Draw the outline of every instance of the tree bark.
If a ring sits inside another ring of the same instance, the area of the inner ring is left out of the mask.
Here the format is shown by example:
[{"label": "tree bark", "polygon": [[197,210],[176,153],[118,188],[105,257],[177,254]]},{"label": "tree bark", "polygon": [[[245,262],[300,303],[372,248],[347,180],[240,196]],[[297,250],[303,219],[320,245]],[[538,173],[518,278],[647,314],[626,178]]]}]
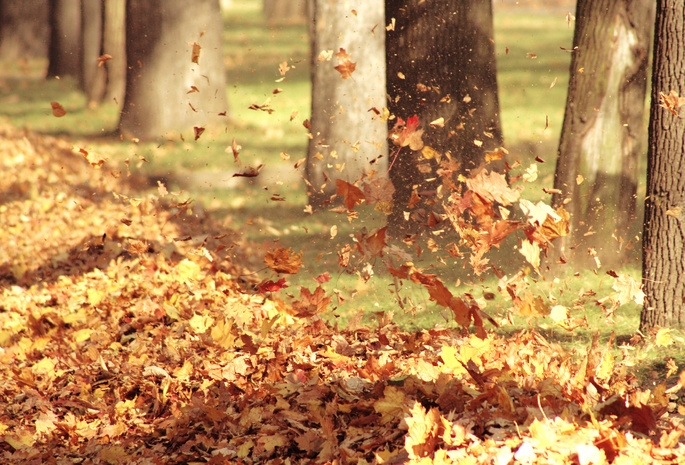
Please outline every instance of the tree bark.
[{"label": "tree bark", "polygon": [[682,99],[685,91],[685,0],[657,0],[654,57],[652,76],[652,100],[650,113],[647,182],[643,244],[643,281],[645,300],[641,316],[640,328],[644,332],[655,326],[685,328],[685,230],[683,223],[685,216],[685,109],[676,101],[675,115],[660,104],[661,96],[674,92]]},{"label": "tree bark", "polygon": [[[311,138],[308,149],[306,172],[310,204],[315,207],[322,206],[336,191],[335,178],[352,182],[360,178],[366,172],[372,169],[384,174],[387,150],[387,127],[378,114],[386,105],[385,92],[385,63],[384,48],[385,32],[382,0],[352,0],[344,2],[337,0],[315,0],[313,4],[312,59],[312,85]],[[350,55],[356,67],[347,79],[335,68],[340,62],[341,50]]]},{"label": "tree bark", "polygon": [[[126,70],[125,33],[125,0],[90,0],[82,2],[82,18],[83,86],[90,106],[96,105],[106,99],[115,101],[120,106],[124,95]],[[108,55],[112,58],[102,63],[97,59],[104,55]]]},{"label": "tree bark", "polygon": [[566,260],[578,266],[586,266],[595,261],[587,251],[594,250],[602,263],[611,267],[624,265],[639,258],[635,247],[627,247],[638,233],[636,218],[636,198],[638,179],[638,162],[643,150],[646,133],[644,126],[645,101],[648,76],[649,50],[652,38],[655,7],[654,2],[636,2],[629,0],[579,0],[577,6],[569,89],[559,148],[554,187],[563,192],[554,196],[553,202],[557,207],[570,201],[566,207],[571,213],[571,234],[561,240],[557,252]]},{"label": "tree bark", "polygon": [[[228,107],[226,95],[225,76],[222,55],[222,22],[218,0],[200,0],[193,2],[192,9],[184,0],[129,0],[127,4],[126,53],[127,58],[126,95],[121,115],[119,129],[126,136],[149,140],[177,133],[184,133],[191,138],[195,127],[206,128],[218,126],[225,122]],[[201,45],[198,63],[192,62],[194,43]]]},{"label": "tree bark", "polygon": [[47,57],[48,53],[47,45],[49,36],[48,9],[48,0],[21,0],[19,1],[0,1],[0,56],[6,59],[13,60],[36,57],[41,58]]},{"label": "tree bark", "polygon": [[[503,141],[499,112],[494,44],[492,5],[489,1],[450,0],[445,2],[426,2],[418,0],[386,0],[386,23],[395,27],[387,32],[387,83],[390,114],[405,120],[417,114],[424,132],[423,142],[445,157],[449,156],[460,163],[460,173],[468,173],[483,164],[485,153],[500,147]],[[389,217],[390,231],[395,235],[414,233],[430,225],[431,212],[438,203],[436,174],[437,162],[405,147],[391,161],[390,175],[395,187],[393,212]],[[444,118],[444,126],[429,126],[429,122]],[[409,200],[418,198],[420,202],[410,207]]]},{"label": "tree bark", "polygon": [[47,77],[56,77],[73,76],[80,79],[82,75],[81,62],[81,0],[50,0],[49,13],[50,28],[49,61]]}]

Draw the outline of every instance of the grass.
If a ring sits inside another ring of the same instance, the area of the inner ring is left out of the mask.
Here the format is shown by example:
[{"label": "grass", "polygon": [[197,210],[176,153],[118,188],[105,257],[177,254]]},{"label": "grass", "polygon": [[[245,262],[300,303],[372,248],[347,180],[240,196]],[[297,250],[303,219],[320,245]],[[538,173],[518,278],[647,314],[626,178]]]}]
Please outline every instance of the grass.
[{"label": "grass", "polygon": [[[338,290],[346,299],[332,315],[343,324],[360,313],[373,322],[375,312],[394,312],[394,322],[407,329],[453,324],[449,316],[429,302],[427,292],[408,282],[398,290],[390,276],[378,266],[369,280],[339,270],[337,252],[362,226],[370,230],[383,224],[383,217],[369,209],[363,209],[359,219],[350,225],[345,216],[329,212],[312,215],[304,212],[306,197],[300,174],[292,165],[306,154],[307,137],[301,121],[309,117],[310,94],[307,26],[265,27],[258,0],[243,0],[227,12],[224,51],[232,122],[224,132],[192,142],[190,131],[182,140],[134,144],[112,136],[117,124],[117,105],[111,101],[90,109],[73,79],[45,80],[40,77],[41,61],[22,66],[7,65],[5,75],[0,77],[0,117],[17,126],[70,139],[77,146],[106,154],[113,165],[131,159],[131,169],[164,179],[171,188],[192,199],[244,236],[254,250],[254,268],[259,268],[264,251],[275,247],[289,247],[304,251],[305,270],[288,278],[294,295],[300,285],[314,288],[313,277],[329,271],[333,279],[323,286],[329,291]],[[495,16],[496,43],[502,122],[506,143],[513,157],[526,167],[538,156],[548,161],[539,165],[540,179],[525,195],[532,200],[549,200],[540,187],[551,187],[557,145],[563,119],[570,55],[562,49],[571,47],[573,31],[562,14],[514,14],[504,10]],[[613,330],[621,341],[629,339],[638,326],[639,308],[632,304],[621,307],[610,326],[588,292],[592,290],[600,297],[611,293],[612,278],[591,271],[547,281],[529,276],[530,287],[547,301],[574,308],[574,317],[588,319],[588,327],[569,334],[542,319],[516,317],[514,326],[507,325],[502,331],[533,325],[570,345],[587,344],[588,334],[600,330],[605,341]],[[429,273],[436,273],[451,287],[460,282],[459,292],[467,292],[478,298],[495,289],[495,299],[488,302],[487,311],[500,321],[508,321],[510,304],[496,292],[497,279],[472,276],[456,259],[427,251],[414,262]],[[494,263],[523,262],[511,243],[505,243]],[[256,178],[232,178],[234,172],[264,163],[266,171]],[[53,118],[49,102],[58,100],[69,112],[66,118]],[[252,103],[262,104],[269,99],[273,115],[247,109]],[[230,147],[233,139],[243,147],[236,165]],[[278,65],[286,61],[292,68],[281,83]],[[275,277],[262,269],[259,279]],[[639,269],[625,270],[638,278]],[[271,92],[277,87],[284,90],[276,96]],[[669,354],[683,361],[682,354]],[[338,227],[334,238],[330,227]]]}]

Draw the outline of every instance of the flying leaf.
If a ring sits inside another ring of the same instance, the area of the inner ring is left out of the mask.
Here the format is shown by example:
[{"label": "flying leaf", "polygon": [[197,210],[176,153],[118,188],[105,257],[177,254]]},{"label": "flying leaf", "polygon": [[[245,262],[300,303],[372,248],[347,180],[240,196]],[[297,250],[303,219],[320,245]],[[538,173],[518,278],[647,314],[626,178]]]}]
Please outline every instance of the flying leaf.
[{"label": "flying leaf", "polygon": [[349,211],[353,210],[355,206],[361,204],[365,198],[364,194],[361,189],[356,186],[341,179],[336,179],[337,195],[343,196],[346,209]]},{"label": "flying leaf", "polygon": [[508,206],[520,199],[521,189],[511,189],[508,184],[506,178],[503,174],[494,171],[488,172],[485,170],[480,170],[476,175],[470,178],[466,179],[466,184],[469,189],[478,194],[485,199],[490,201],[499,203],[504,206]]},{"label": "flying leaf", "polygon": [[113,58],[111,55],[107,54],[104,54],[97,58],[97,66],[100,67],[104,66],[105,63]]},{"label": "flying leaf", "polygon": [[200,55],[201,47],[197,42],[193,42],[192,44],[191,42],[192,49],[191,62],[196,63],[194,64],[199,64],[199,59]]},{"label": "flying leaf", "polygon": [[58,117],[62,117],[66,115],[67,113],[63,106],[59,103],[54,101],[51,104],[53,116]]},{"label": "flying leaf", "polygon": [[205,129],[204,127],[198,127],[196,126],[192,129],[194,129],[194,140],[197,141],[203,133],[204,133]]},{"label": "flying leaf", "polygon": [[266,293],[277,292],[282,289],[288,287],[286,283],[286,278],[282,278],[277,281],[268,280],[264,281],[257,286],[258,292],[262,293]]},{"label": "flying leaf", "polygon": [[367,260],[374,257],[383,257],[383,250],[387,245],[385,241],[387,226],[384,227],[376,230],[372,233],[367,235],[365,229],[356,233],[355,237],[357,241],[357,248]]},{"label": "flying leaf", "polygon": [[666,109],[670,112],[675,116],[680,117],[681,110],[685,102],[685,97],[680,97],[678,93],[674,90],[672,90],[667,94],[662,93],[664,92],[660,92],[659,105],[660,106]]},{"label": "flying leaf", "polygon": [[293,316],[304,318],[313,316],[324,312],[331,301],[332,297],[326,295],[324,290],[322,287],[318,286],[313,293],[303,286],[300,291],[300,300],[293,302],[292,307]]},{"label": "flying leaf", "polygon": [[356,63],[351,61],[351,57],[344,48],[340,48],[336,54],[339,64],[335,68],[341,75],[342,78],[345,79],[349,78],[354,71],[356,67]]},{"label": "flying leaf", "polygon": [[302,252],[296,253],[292,250],[288,248],[280,248],[267,252],[264,259],[265,265],[277,273],[296,274],[302,266]]}]

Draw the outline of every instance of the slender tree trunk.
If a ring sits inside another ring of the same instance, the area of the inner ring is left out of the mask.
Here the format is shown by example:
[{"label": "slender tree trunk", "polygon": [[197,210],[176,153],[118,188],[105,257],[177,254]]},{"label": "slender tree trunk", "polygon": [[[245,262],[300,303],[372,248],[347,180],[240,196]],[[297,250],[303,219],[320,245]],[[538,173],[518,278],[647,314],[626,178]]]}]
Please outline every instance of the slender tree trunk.
[{"label": "slender tree trunk", "polygon": [[[489,1],[452,0],[441,2],[414,0],[386,0],[386,23],[395,26],[387,34],[387,83],[390,113],[405,120],[417,114],[424,131],[423,142],[444,157],[448,156],[459,162],[461,173],[467,173],[483,164],[485,153],[502,146],[502,136],[497,89],[493,26],[492,5]],[[435,209],[437,188],[436,160],[405,147],[400,150],[396,158],[391,160],[390,176],[395,186],[394,207],[389,219],[390,230],[396,235],[418,232],[431,223],[431,211]],[[441,118],[444,124],[428,125]]]},{"label": "slender tree trunk", "polygon": [[104,100],[113,100],[119,107],[123,104],[126,82],[126,42],[125,38],[126,26],[126,0],[104,0],[104,26],[103,49],[104,53],[109,55],[113,58],[105,62],[104,66],[107,73],[107,84],[104,96]]},{"label": "slender tree trunk", "polygon": [[[643,332],[655,326],[668,327],[685,327],[685,219],[685,98],[685,7],[685,0],[658,0],[657,5],[653,72],[652,77],[652,98],[649,128],[649,145],[643,245],[643,280],[645,299],[640,326]],[[678,115],[674,115],[660,104],[661,96],[675,92],[674,103],[670,104]]]},{"label": "slender tree trunk", "polygon": [[[160,138],[169,133],[181,133],[193,138],[194,127],[203,128],[220,125],[225,122],[227,105],[224,67],[222,57],[222,22],[218,0],[200,0],[193,2],[192,7],[184,0],[128,0],[127,5],[126,54],[128,62],[126,84],[126,95],[120,119],[120,130],[124,135],[147,139]],[[192,44],[199,44],[199,59],[193,63],[193,56],[198,47]]]},{"label": "slender tree trunk", "polygon": [[[105,100],[114,100],[117,105],[121,105],[125,88],[126,66],[125,37],[125,0],[91,0],[82,2],[82,18],[83,28],[82,32],[83,74],[84,89],[90,106],[96,105]],[[110,59],[106,61],[101,61],[97,59],[108,54]]]},{"label": "slender tree trunk", "polygon": [[49,36],[48,9],[48,0],[31,0],[9,1],[0,1],[0,56],[6,59],[18,59],[36,57],[42,58],[48,55],[47,45]]},{"label": "slender tree trunk", "polygon": [[307,10],[307,0],[264,0],[263,6],[263,10],[266,21],[270,24],[302,24],[308,19]]},{"label": "slender tree trunk", "polygon": [[[387,127],[378,114],[386,106],[385,93],[384,19],[382,0],[352,0],[344,2],[337,0],[315,0],[313,4],[312,59],[312,87],[311,138],[308,149],[307,168],[308,192],[312,206],[319,206],[336,192],[336,178],[352,182],[358,179],[366,172],[373,169],[384,173],[387,150]],[[350,56],[349,61],[357,64],[349,77],[344,78],[343,67],[336,71],[336,66],[351,66],[340,61],[346,54]]]},{"label": "slender tree trunk", "polygon": [[587,251],[595,251],[602,263],[614,267],[639,258],[635,248],[627,247],[638,233],[636,218],[636,198],[638,178],[638,160],[643,153],[646,134],[644,126],[645,99],[648,79],[649,48],[651,43],[655,5],[652,1],[638,2],[627,0],[579,0],[577,4],[574,48],[565,117],[560,141],[554,187],[563,193],[555,195],[553,202],[557,207],[570,201],[566,208],[571,212],[571,234],[561,240],[557,252],[578,266],[585,266],[595,261]]},{"label": "slender tree trunk", "polygon": [[80,79],[82,75],[81,62],[81,0],[50,0],[49,17],[51,29],[50,35],[48,77],[55,76],[74,76]]},{"label": "slender tree trunk", "polygon": [[107,83],[106,69],[102,66],[98,66],[98,59],[103,53],[102,46],[103,32],[104,0],[84,0],[81,5],[82,35],[82,40],[83,88],[90,105],[98,103],[102,100]]}]

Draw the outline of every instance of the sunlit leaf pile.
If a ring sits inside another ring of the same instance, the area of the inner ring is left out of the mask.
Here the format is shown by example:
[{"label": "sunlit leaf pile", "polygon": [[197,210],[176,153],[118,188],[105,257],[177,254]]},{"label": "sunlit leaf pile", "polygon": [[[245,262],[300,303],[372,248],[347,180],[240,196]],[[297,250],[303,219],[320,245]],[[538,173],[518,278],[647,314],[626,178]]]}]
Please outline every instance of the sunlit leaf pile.
[{"label": "sunlit leaf pile", "polygon": [[[486,464],[619,464],[676,463],[685,461],[683,412],[672,408],[671,398],[685,383],[683,374],[676,386],[640,386],[629,350],[619,355],[595,339],[583,353],[571,353],[530,330],[505,339],[485,330],[480,307],[465,296],[453,295],[438,278],[399,261],[387,245],[384,230],[360,233],[346,253],[385,258],[393,276],[424,286],[435,303],[451,310],[463,328],[456,330],[437,328],[410,333],[400,331],[382,314],[371,328],[352,323],[344,329],[329,326],[321,317],[334,299],[320,285],[293,291],[291,301],[271,296],[287,286],[283,277],[253,285],[245,284],[247,247],[225,226],[205,215],[201,207],[128,171],[129,163],[111,167],[106,156],[54,139],[3,127],[0,132],[0,193],[0,463],[76,463],[127,464],[191,463]],[[519,251],[533,266],[541,248],[558,230],[564,214],[522,201],[499,174],[484,172],[465,181],[467,189],[447,203],[447,221],[466,238],[475,271],[487,266],[483,255],[513,230],[522,230],[525,240]],[[349,211],[362,201],[388,201],[372,178],[359,187],[338,182],[339,193]],[[299,252],[279,248],[258,259],[279,275],[297,273],[301,265]],[[525,214],[520,223],[491,214],[494,202],[503,208],[519,203]],[[526,306],[526,298],[505,285],[513,306]],[[420,138],[404,132],[397,143],[415,144]],[[551,309],[561,323],[567,318],[564,307]]]}]

